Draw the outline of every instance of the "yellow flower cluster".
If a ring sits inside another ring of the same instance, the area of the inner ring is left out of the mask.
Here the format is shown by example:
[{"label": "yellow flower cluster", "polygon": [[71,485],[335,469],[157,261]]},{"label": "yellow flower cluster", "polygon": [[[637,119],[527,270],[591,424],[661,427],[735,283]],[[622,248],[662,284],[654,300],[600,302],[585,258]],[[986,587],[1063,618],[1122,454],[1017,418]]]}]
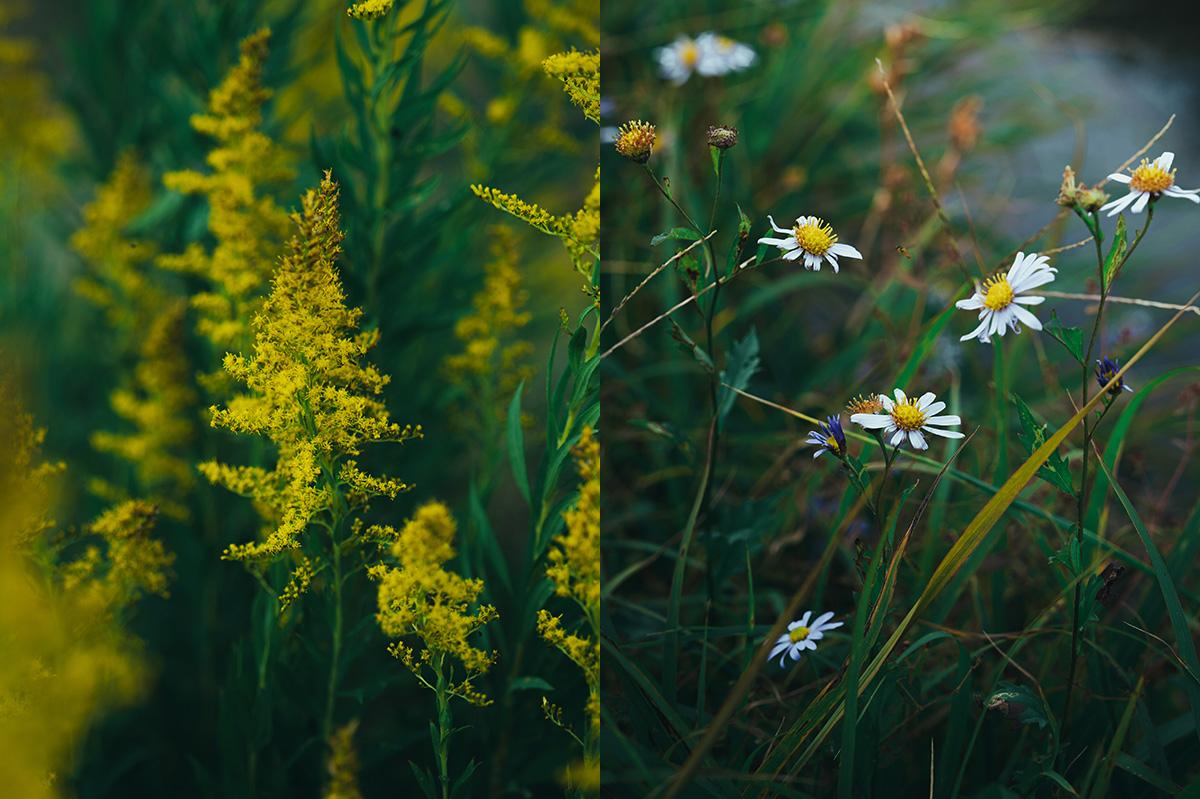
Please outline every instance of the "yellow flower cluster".
[{"label": "yellow flower cluster", "polygon": [[[130,380],[111,394],[113,410],[133,428],[128,432],[97,431],[91,441],[96,450],[111,453],[134,465],[139,492],[153,499],[169,515],[182,519],[187,513],[179,498],[187,494],[194,480],[192,464],[181,454],[194,435],[191,410],[196,398],[190,384],[190,369],[185,352],[185,302],[171,299],[151,278],[150,263],[155,251],[151,243],[126,237],[125,229],[150,204],[150,178],[131,155],[124,154],[83,213],[85,225],[72,236],[72,246],[85,259],[90,273],[76,282],[76,290],[104,310],[110,323],[120,336],[120,344],[135,359]],[[99,478],[94,483],[95,492],[116,502],[127,498],[126,492]]]},{"label": "yellow flower cluster", "polygon": [[361,0],[361,2],[356,2],[347,9],[347,14],[352,18],[364,21],[376,20],[390,12],[394,5],[394,0]]},{"label": "yellow flower cluster", "polygon": [[[35,43],[27,39],[0,35],[0,108],[0,147],[6,155],[0,166],[0,188],[5,187],[10,176],[19,174],[21,178],[21,192],[0,192],[0,199],[19,198],[23,202],[46,193],[47,187],[54,185],[53,167],[74,142],[74,131],[68,115],[54,100],[55,92],[46,76],[37,69]],[[17,15],[13,3],[5,2],[0,8],[0,27],[7,26]]]},{"label": "yellow flower cluster", "polygon": [[[524,0],[525,24],[518,29],[512,42],[482,27],[465,27],[461,35],[467,46],[492,63],[492,67],[503,76],[506,90],[486,105],[485,115],[490,126],[504,125],[513,122],[518,109],[528,105],[531,93],[542,89],[541,83],[535,80],[546,58],[580,40],[588,47],[598,46],[600,37],[594,22],[598,17],[598,0]],[[566,126],[561,112],[556,105],[548,103],[545,120],[526,126],[521,138],[539,150],[552,149],[574,151],[578,145],[562,131]]]},{"label": "yellow flower cluster", "polygon": [[547,75],[562,81],[565,90],[572,102],[582,110],[586,118],[598,124],[600,113],[600,51],[581,53],[573,49],[569,51],[553,55],[544,60],[543,68]]},{"label": "yellow flower cluster", "polygon": [[146,319],[153,316],[163,296],[150,280],[148,265],[156,254],[153,243],[128,237],[124,232],[132,221],[147,209],[151,200],[150,177],[129,152],[119,158],[107,181],[97,189],[95,198],[83,210],[84,225],[71,237],[71,247],[87,261],[89,272],[74,283],[77,292],[104,310],[112,327],[128,336],[134,336],[145,327]]},{"label": "yellow flower cluster", "polygon": [[532,316],[524,308],[529,293],[522,288],[521,275],[517,268],[517,244],[515,235],[508,227],[496,225],[488,228],[488,237],[491,242],[491,258],[484,268],[484,281],[472,300],[473,312],[456,322],[454,333],[464,350],[447,358],[445,368],[450,380],[462,388],[470,405],[480,416],[491,414],[484,422],[485,427],[503,420],[507,398],[511,396],[521,381],[529,378],[533,370],[526,361],[533,350],[532,345],[518,336]]},{"label": "yellow flower cluster", "polygon": [[106,710],[136,697],[142,674],[131,643],[114,624],[108,607],[90,592],[62,591],[38,545],[28,537],[32,530],[39,539],[50,523],[48,475],[60,469],[40,463],[39,435],[2,386],[0,391],[0,450],[6,454],[0,460],[0,639],[3,643],[0,673],[0,782],[5,795],[33,799],[52,799],[63,794],[53,777],[68,768],[91,724]]},{"label": "yellow flower cluster", "polygon": [[554,584],[557,595],[573,599],[583,612],[591,631],[591,638],[569,633],[562,627],[561,618],[542,608],[538,615],[538,631],[546,641],[557,648],[582,670],[589,689],[587,712],[591,730],[591,741],[599,731],[600,721],[599,677],[600,673],[599,615],[600,609],[600,449],[590,427],[585,427],[573,452],[580,481],[579,497],[574,507],[563,513],[566,531],[555,539],[548,556],[547,575]]},{"label": "yellow flower cluster", "polygon": [[[192,463],[184,454],[195,433],[191,412],[197,398],[189,382],[190,367],[184,351],[186,303],[180,299],[164,304],[145,330],[130,386],[113,391],[111,404],[116,414],[131,425],[133,431],[121,433],[97,431],[90,440],[97,451],[109,452],[133,464],[140,489],[173,518],[182,519],[187,515],[186,506],[177,499],[187,495],[195,481]],[[100,492],[110,497],[119,496],[108,486]]]},{"label": "yellow flower cluster", "polygon": [[[471,190],[485,202],[520,219],[536,229],[559,239],[568,250],[574,269],[585,281],[584,290],[598,306],[599,290],[593,281],[594,264],[599,255],[600,205],[600,174],[597,166],[592,185],[579,211],[558,216],[538,205],[491,187],[472,185]],[[599,121],[599,53],[583,54],[572,51],[545,59],[541,65],[548,74],[563,80],[572,99],[591,120],[591,108],[595,108],[594,121]]]},{"label": "yellow flower cluster", "polygon": [[362,799],[362,794],[358,786],[359,758],[353,739],[359,723],[355,720],[340,727],[330,736],[329,745],[330,751],[327,762],[329,780],[322,799]]},{"label": "yellow flower cluster", "polygon": [[[216,242],[211,254],[198,244],[191,245],[184,253],[159,256],[159,266],[200,276],[210,284],[210,290],[194,294],[191,301],[201,315],[196,328],[219,349],[244,352],[250,339],[249,323],[257,311],[269,280],[279,246],[288,231],[288,216],[265,191],[273,185],[290,179],[292,174],[278,145],[260,130],[263,105],[272,93],[262,85],[262,69],[268,53],[270,33],[264,28],[242,41],[240,61],[209,97],[208,113],[192,117],[192,128],[215,139],[218,145],[206,157],[211,173],[186,170],[165,174],[164,185],[181,193],[203,195],[209,203],[208,228]],[[219,377],[210,379],[210,389],[220,389]]]},{"label": "yellow flower cluster", "polygon": [[567,530],[556,538],[548,555],[550,563],[547,569],[547,575],[555,585],[557,595],[573,599],[588,615],[598,614],[600,601],[600,448],[591,428],[585,427],[573,452],[580,481],[579,498],[575,506],[563,513]]},{"label": "yellow flower cluster", "polygon": [[115,506],[102,514],[86,528],[85,532],[101,540],[106,551],[102,554],[97,546],[90,546],[81,558],[63,567],[64,586],[67,590],[91,593],[104,606],[116,612],[131,605],[144,595],[169,596],[167,587],[174,555],[167,552],[161,542],[153,538],[158,509],[151,503],[139,500],[130,500]]},{"label": "yellow flower cluster", "polygon": [[199,467],[209,480],[254,499],[274,526],[262,541],[231,545],[222,557],[249,561],[270,559],[301,546],[300,537],[317,514],[327,510],[344,515],[348,508],[333,507],[347,497],[351,502],[382,494],[392,497],[408,487],[402,482],[362,474],[353,460],[367,443],[386,441],[401,442],[421,435],[421,429],[395,424],[378,396],[389,378],[361,360],[377,340],[377,332],[357,332],[362,310],[348,307],[336,267],[343,236],[339,223],[337,186],[327,171],[318,190],[309,190],[302,199],[303,212],[292,216],[298,230],[274,276],[272,291],[253,323],[253,355],[227,355],[224,364],[227,373],[250,390],[211,410],[212,426],[268,438],[278,449],[274,470],[206,462]]},{"label": "yellow flower cluster", "polygon": [[286,612],[308,589],[315,573],[310,560],[306,557],[301,557],[297,566],[293,569],[289,581],[285,586],[278,598],[280,615]]},{"label": "yellow flower cluster", "polygon": [[468,639],[486,624],[499,618],[495,607],[481,604],[473,613],[470,609],[485,587],[480,579],[467,579],[443,568],[456,554],[453,546],[456,524],[448,508],[439,501],[422,505],[394,537],[391,553],[399,565],[395,567],[380,564],[370,567],[369,574],[379,582],[377,619],[384,633],[391,638],[416,637],[423,646],[419,654],[400,640],[391,644],[388,649],[406,665],[421,682],[432,690],[438,690],[426,672],[432,672],[440,683],[447,656],[461,662],[465,675],[461,681],[447,685],[445,691],[476,705],[487,705],[492,701],[474,688],[473,681],[488,671],[495,661],[495,654],[475,647]]}]

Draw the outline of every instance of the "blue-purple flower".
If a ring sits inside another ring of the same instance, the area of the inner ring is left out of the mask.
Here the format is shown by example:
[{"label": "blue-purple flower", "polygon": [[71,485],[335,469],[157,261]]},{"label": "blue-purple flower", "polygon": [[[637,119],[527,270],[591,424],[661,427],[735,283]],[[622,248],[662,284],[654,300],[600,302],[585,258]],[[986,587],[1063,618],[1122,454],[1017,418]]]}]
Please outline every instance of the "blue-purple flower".
[{"label": "blue-purple flower", "polygon": [[[1096,361],[1097,365],[1095,374],[1099,387],[1104,388],[1116,376],[1120,368],[1118,359],[1112,359],[1105,357]],[[1121,390],[1130,391],[1133,389],[1126,384],[1122,376],[1107,392],[1113,397],[1119,396]]]},{"label": "blue-purple flower", "polygon": [[806,443],[819,447],[812,457],[816,458],[828,451],[839,459],[844,458],[846,451],[846,441],[839,415],[830,415],[827,421],[819,424],[819,430],[810,432]]}]

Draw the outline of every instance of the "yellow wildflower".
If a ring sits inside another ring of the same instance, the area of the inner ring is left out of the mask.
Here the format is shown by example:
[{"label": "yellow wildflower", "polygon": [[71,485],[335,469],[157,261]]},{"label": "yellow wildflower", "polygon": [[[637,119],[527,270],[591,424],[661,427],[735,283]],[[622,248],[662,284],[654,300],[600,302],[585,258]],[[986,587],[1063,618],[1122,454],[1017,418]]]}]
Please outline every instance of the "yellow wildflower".
[{"label": "yellow wildflower", "polygon": [[600,701],[599,688],[600,666],[599,622],[600,600],[600,449],[590,427],[585,427],[573,451],[580,480],[579,497],[574,507],[563,513],[566,530],[555,539],[548,556],[547,575],[554,584],[557,595],[571,599],[582,609],[592,637],[569,633],[562,627],[561,618],[544,609],[538,612],[538,631],[546,641],[557,648],[581,669],[590,692],[586,712],[590,724],[584,755],[591,757],[600,726]]},{"label": "yellow wildflower", "polygon": [[563,82],[565,90],[572,102],[582,110],[586,118],[598,124],[600,111],[600,51],[581,53],[573,49],[569,51],[552,55],[545,59],[542,65],[546,74]]},{"label": "yellow wildflower", "polygon": [[[273,525],[263,541],[231,545],[222,557],[240,560],[267,560],[301,546],[300,538],[315,516],[326,511],[339,518],[354,508],[339,507],[345,499],[356,505],[373,495],[393,496],[408,487],[402,482],[363,474],[354,461],[366,443],[385,441],[401,442],[421,435],[420,428],[395,424],[378,397],[389,378],[361,360],[378,339],[377,332],[357,332],[362,310],[346,307],[344,292],[335,265],[341,250],[337,187],[328,171],[317,190],[309,190],[302,199],[303,213],[292,215],[298,229],[275,273],[272,290],[253,322],[253,355],[226,355],[225,371],[250,391],[231,399],[225,407],[212,407],[212,425],[238,433],[264,436],[274,444],[278,453],[274,469],[240,467],[212,462],[201,464],[201,471],[214,482],[254,499]],[[351,491],[343,495],[343,483],[348,483]]]},{"label": "yellow wildflower", "polygon": [[[0,166],[0,188],[5,187],[10,176],[20,176],[21,192],[0,191],[0,199],[18,198],[22,203],[47,194],[47,187],[58,185],[54,177],[54,168],[58,161],[69,149],[75,138],[69,115],[55,100],[56,92],[48,79],[36,66],[37,44],[29,39],[0,35],[0,109],[0,147],[6,155]],[[12,8],[15,4],[5,3],[0,9],[0,27],[7,26],[17,15]]]},{"label": "yellow wildflower", "polygon": [[329,780],[322,799],[363,799],[358,784],[359,759],[353,738],[358,725],[357,719],[340,727],[331,735],[328,743],[330,751],[327,761],[327,768]]},{"label": "yellow wildflower", "polygon": [[98,188],[94,200],[83,209],[84,225],[71,237],[71,245],[86,261],[91,273],[76,280],[75,288],[82,295],[104,310],[112,327],[127,335],[136,337],[160,303],[162,296],[149,279],[147,266],[156,253],[153,243],[127,237],[125,230],[133,220],[147,209],[151,200],[150,177],[129,152],[120,157],[106,182]]},{"label": "yellow wildflower", "polygon": [[184,350],[184,326],[186,307],[182,300],[174,300],[160,307],[144,332],[130,386],[117,389],[111,397],[111,405],[118,416],[130,424],[131,432],[96,431],[90,439],[96,450],[111,453],[134,465],[139,490],[158,503],[168,515],[181,520],[187,516],[186,508],[180,500],[188,494],[194,482],[193,464],[185,452],[195,433],[191,412],[197,398],[189,382],[190,369]]},{"label": "yellow wildflower", "polygon": [[[182,193],[205,195],[209,205],[208,228],[216,242],[211,254],[198,244],[191,245],[184,253],[160,256],[157,263],[164,268],[195,274],[205,279],[212,288],[193,296],[193,304],[201,315],[196,328],[219,350],[245,351],[250,339],[249,323],[260,306],[262,293],[267,288],[280,241],[286,236],[288,217],[263,190],[292,178],[282,150],[261,130],[263,106],[272,93],[262,85],[262,69],[268,53],[269,31],[264,28],[242,41],[240,61],[209,97],[208,113],[193,116],[192,128],[215,139],[218,145],[208,154],[209,174],[188,169],[164,175],[165,186]],[[220,381],[210,381],[210,388],[217,389]]]},{"label": "yellow wildflower", "polygon": [[589,615],[598,614],[600,599],[600,449],[590,427],[585,427],[573,451],[580,480],[579,498],[575,506],[563,513],[567,530],[555,539],[548,556],[547,575],[555,585],[557,595],[571,598]]},{"label": "yellow wildflower", "polygon": [[311,562],[307,557],[302,557],[299,563],[294,569],[288,582],[278,597],[279,607],[279,613],[283,614],[288,608],[308,590],[314,573]]},{"label": "yellow wildflower", "polygon": [[134,645],[114,624],[108,607],[91,592],[67,591],[46,568],[48,561],[27,535],[46,531],[49,518],[48,476],[60,468],[41,463],[38,447],[41,437],[4,388],[0,387],[0,449],[6,455],[0,459],[0,641],[4,642],[0,664],[0,774],[4,795],[32,799],[52,799],[64,793],[54,783],[53,774],[68,770],[91,725],[108,709],[135,698],[142,676]]},{"label": "yellow wildflower", "polygon": [[[537,204],[491,187],[471,185],[472,193],[497,208],[514,216],[540,231],[559,239],[569,253],[574,269],[584,280],[584,290],[598,306],[599,290],[593,281],[594,264],[599,257],[600,200],[600,174],[597,166],[592,186],[578,211],[558,216]],[[541,64],[547,74],[563,80],[568,93],[589,119],[599,122],[599,53],[581,53],[570,51],[546,58]]]},{"label": "yellow wildflower", "polygon": [[[456,554],[453,546],[456,524],[447,507],[439,502],[429,502],[420,507],[400,531],[390,550],[399,567],[379,564],[370,568],[370,575],[379,582],[377,619],[384,633],[391,638],[417,637],[423,648],[418,653],[401,641],[391,644],[388,649],[408,667],[423,685],[478,705],[488,705],[492,701],[474,688],[473,681],[488,671],[495,660],[494,653],[477,648],[468,640],[484,625],[499,618],[495,607],[481,604],[473,613],[469,609],[485,588],[480,579],[467,579],[443,568]],[[460,681],[454,682],[448,656],[460,662],[465,673]]]},{"label": "yellow wildflower", "polygon": [[447,358],[445,368],[450,380],[461,387],[471,408],[485,430],[492,429],[503,420],[506,403],[522,380],[529,379],[533,370],[526,362],[533,349],[532,345],[519,337],[521,330],[530,322],[531,314],[523,309],[529,294],[521,286],[521,275],[517,268],[517,239],[508,227],[491,226],[487,236],[491,243],[491,259],[484,267],[484,281],[472,300],[473,312],[456,322],[454,333],[464,350]]},{"label": "yellow wildflower", "polygon": [[640,120],[634,120],[619,126],[614,146],[617,152],[624,157],[637,163],[643,164],[647,162],[652,154],[656,141],[656,131],[655,126]]},{"label": "yellow wildflower", "polygon": [[347,14],[352,18],[364,21],[376,20],[391,11],[394,5],[394,0],[361,0],[361,2],[356,2],[347,9]]},{"label": "yellow wildflower", "polygon": [[168,597],[167,585],[174,556],[166,551],[162,543],[152,537],[158,511],[153,504],[138,500],[131,500],[120,504],[103,513],[86,528],[86,532],[100,538],[106,545],[106,564],[103,574],[96,574],[94,589],[100,591],[108,606],[116,610],[129,606],[143,595],[149,594]]}]

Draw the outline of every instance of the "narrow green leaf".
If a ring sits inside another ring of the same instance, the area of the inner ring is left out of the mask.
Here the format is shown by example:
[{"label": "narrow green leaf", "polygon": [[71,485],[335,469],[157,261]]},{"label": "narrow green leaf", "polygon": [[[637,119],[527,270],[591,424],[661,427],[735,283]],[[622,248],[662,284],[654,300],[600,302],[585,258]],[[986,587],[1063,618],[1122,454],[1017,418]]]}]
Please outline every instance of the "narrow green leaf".
[{"label": "narrow green leaf", "polygon": [[703,238],[702,234],[689,227],[679,226],[681,227],[675,227],[664,233],[656,235],[651,239],[650,246],[656,246],[668,240],[695,241]]},{"label": "narrow green leaf", "polygon": [[527,505],[531,506],[531,498],[525,456],[523,432],[521,425],[521,400],[524,384],[523,379],[518,386],[509,405],[507,416],[507,440],[509,459],[516,485]]},{"label": "narrow green leaf", "polygon": [[1127,229],[1125,216],[1121,215],[1118,219],[1113,242],[1105,259],[1102,271],[1105,291],[1111,285],[1124,261],[1127,248]]}]

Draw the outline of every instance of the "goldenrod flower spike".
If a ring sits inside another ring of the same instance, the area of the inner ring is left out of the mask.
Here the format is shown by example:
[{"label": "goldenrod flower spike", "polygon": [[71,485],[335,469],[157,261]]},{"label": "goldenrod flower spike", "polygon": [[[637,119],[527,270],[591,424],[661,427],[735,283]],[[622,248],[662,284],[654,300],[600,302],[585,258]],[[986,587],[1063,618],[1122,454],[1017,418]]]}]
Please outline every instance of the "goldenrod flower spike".
[{"label": "goldenrod flower spike", "polygon": [[372,21],[382,17],[391,11],[394,6],[394,0],[363,0],[352,5],[347,9],[347,14],[352,18],[363,21]]},{"label": "goldenrod flower spike", "polygon": [[[215,139],[217,146],[206,157],[211,173],[188,170],[166,173],[163,184],[184,194],[203,194],[209,203],[208,228],[216,242],[211,254],[195,243],[183,253],[160,256],[157,263],[163,268],[195,274],[205,279],[212,288],[192,296],[193,305],[199,312],[198,331],[212,342],[217,351],[246,351],[250,337],[250,322],[259,307],[288,226],[288,216],[266,192],[273,186],[291,180],[292,174],[283,150],[261,130],[263,105],[272,94],[262,83],[262,70],[268,54],[270,31],[264,28],[242,41],[240,61],[210,94],[207,113],[195,115],[190,122],[194,129]],[[221,380],[211,377],[208,387],[221,394]]]},{"label": "goldenrod flower spike", "polygon": [[272,290],[254,321],[252,356],[227,355],[224,366],[230,376],[247,387],[248,392],[211,411],[213,425],[238,433],[262,435],[275,444],[279,454],[273,470],[206,462],[199,467],[210,480],[256,500],[274,526],[261,541],[231,545],[222,557],[239,560],[271,559],[301,546],[301,537],[316,515],[331,511],[340,497],[354,509],[374,495],[395,496],[409,487],[399,480],[365,474],[355,461],[366,444],[384,441],[401,442],[421,435],[421,428],[394,423],[378,396],[389,379],[362,358],[378,339],[377,333],[357,331],[362,310],[347,307],[336,267],[343,236],[339,224],[337,187],[328,171],[317,190],[309,190],[302,200],[303,212],[292,216],[298,229],[275,273]]}]

